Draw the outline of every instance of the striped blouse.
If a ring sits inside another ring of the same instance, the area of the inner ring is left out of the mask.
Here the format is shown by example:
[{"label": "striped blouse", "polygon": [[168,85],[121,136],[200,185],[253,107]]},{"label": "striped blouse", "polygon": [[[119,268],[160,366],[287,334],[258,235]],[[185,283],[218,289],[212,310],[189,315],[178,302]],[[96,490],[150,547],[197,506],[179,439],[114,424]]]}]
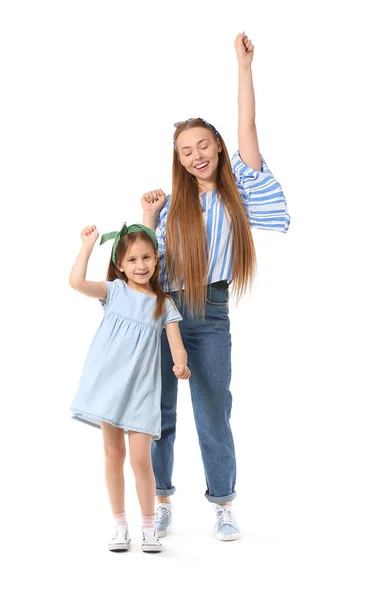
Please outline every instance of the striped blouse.
[{"label": "striped blouse", "polygon": [[[286,201],[280,183],[274,178],[263,158],[261,171],[256,171],[242,161],[238,150],[231,159],[232,168],[238,190],[243,202],[250,226],[257,228],[278,231],[286,233],[289,227],[290,219],[287,209]],[[206,283],[211,283],[223,280],[231,281],[232,273],[232,250],[233,240],[232,223],[224,208],[224,204],[217,189],[199,194],[206,231],[208,258]],[[159,255],[161,263],[160,282],[165,292],[176,291],[176,284],[169,280],[167,269],[165,239],[166,226],[171,198],[169,195],[157,218],[156,231],[159,247]]]}]

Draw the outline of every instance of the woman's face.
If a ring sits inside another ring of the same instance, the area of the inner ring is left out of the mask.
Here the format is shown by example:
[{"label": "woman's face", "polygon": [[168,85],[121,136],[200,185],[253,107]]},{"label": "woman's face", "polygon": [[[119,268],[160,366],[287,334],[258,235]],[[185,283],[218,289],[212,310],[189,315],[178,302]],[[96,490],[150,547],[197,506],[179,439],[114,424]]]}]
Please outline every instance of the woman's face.
[{"label": "woman's face", "polygon": [[218,159],[219,153],[222,149],[220,142],[216,140],[216,138],[212,131],[203,127],[196,127],[183,131],[177,138],[176,145],[181,163],[188,172],[195,176],[199,184],[203,188],[206,183],[215,183],[217,178]]}]

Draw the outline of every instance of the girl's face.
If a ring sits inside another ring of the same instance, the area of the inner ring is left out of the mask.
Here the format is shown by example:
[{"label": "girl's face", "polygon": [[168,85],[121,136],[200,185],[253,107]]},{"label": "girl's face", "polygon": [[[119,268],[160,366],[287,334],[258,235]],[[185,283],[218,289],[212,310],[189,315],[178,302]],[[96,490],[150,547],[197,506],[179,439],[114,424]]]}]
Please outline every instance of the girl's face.
[{"label": "girl's face", "polygon": [[120,271],[125,273],[130,285],[132,284],[132,287],[141,286],[150,291],[149,281],[154,273],[158,258],[158,254],[154,250],[151,244],[144,240],[138,239],[132,243],[131,243],[121,263],[118,267]]},{"label": "girl's face", "polygon": [[208,184],[215,184],[217,179],[218,158],[222,148],[220,143],[209,129],[201,127],[194,127],[184,131],[178,136],[176,144],[181,164],[190,173],[195,176],[201,189],[208,189]]}]

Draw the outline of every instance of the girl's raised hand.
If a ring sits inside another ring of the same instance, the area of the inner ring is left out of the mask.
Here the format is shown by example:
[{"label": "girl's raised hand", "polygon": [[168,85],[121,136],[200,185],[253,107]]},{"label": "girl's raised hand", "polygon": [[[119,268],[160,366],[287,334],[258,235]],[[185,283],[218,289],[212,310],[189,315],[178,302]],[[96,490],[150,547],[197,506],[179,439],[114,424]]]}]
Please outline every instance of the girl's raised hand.
[{"label": "girl's raised hand", "polygon": [[141,205],[144,213],[153,215],[157,215],[166,203],[166,198],[165,194],[162,189],[157,189],[148,192],[143,195],[141,199]]},{"label": "girl's raised hand", "polygon": [[246,66],[251,64],[254,54],[254,46],[251,41],[243,31],[236,37],[235,42],[235,48],[238,60],[240,66]]},{"label": "girl's raised hand", "polygon": [[99,236],[99,233],[95,225],[91,225],[84,228],[81,232],[81,237],[83,244],[94,245]]}]

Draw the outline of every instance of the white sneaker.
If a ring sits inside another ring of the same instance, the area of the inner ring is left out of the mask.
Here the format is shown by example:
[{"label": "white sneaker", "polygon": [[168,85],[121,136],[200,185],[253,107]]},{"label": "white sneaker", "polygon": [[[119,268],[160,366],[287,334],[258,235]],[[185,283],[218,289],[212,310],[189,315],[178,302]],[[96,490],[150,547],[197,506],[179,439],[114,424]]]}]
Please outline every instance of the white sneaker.
[{"label": "white sneaker", "polygon": [[160,541],[154,528],[142,528],[142,543],[141,548],[143,552],[151,552],[153,553],[162,551],[164,549]]},{"label": "white sneaker", "polygon": [[157,536],[160,538],[165,536],[171,532],[172,520],[172,505],[165,503],[160,503],[157,507],[155,517],[155,527],[157,532]]},{"label": "white sneaker", "polygon": [[118,552],[124,551],[128,551],[130,547],[130,538],[128,528],[123,526],[119,526],[121,527],[117,527],[113,536],[108,545],[108,550]]},{"label": "white sneaker", "polygon": [[222,541],[229,541],[238,540],[240,537],[240,530],[237,522],[231,505],[222,506],[214,504],[214,508],[216,513],[216,524],[214,530],[217,538]]}]

